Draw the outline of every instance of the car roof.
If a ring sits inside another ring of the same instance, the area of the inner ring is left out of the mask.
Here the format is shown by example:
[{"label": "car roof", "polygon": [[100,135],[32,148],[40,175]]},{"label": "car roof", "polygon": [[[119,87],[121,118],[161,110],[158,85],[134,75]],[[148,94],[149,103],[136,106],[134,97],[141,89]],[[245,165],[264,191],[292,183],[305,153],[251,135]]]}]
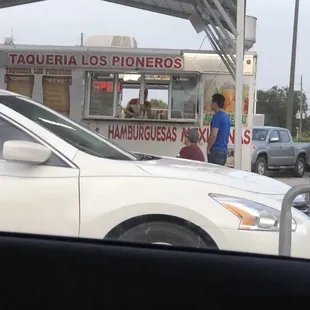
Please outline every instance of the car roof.
[{"label": "car roof", "polygon": [[253,129],[260,129],[264,130],[263,129],[267,130],[271,129],[284,130],[282,129],[286,130],[286,128],[271,126],[253,126]]}]

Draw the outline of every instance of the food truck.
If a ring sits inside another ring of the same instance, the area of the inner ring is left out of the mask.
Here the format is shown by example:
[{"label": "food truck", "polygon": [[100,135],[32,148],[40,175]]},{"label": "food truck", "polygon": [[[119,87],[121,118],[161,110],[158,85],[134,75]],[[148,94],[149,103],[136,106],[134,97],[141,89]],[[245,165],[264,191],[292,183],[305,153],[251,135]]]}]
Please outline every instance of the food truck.
[{"label": "food truck", "polygon": [[[230,117],[232,124],[230,136],[227,165],[232,167],[234,162],[234,127],[235,89],[233,80],[219,56],[212,51],[130,48],[23,45],[2,44],[0,50],[0,87],[29,97],[65,115],[98,133],[133,151],[156,155],[176,156],[183,145],[185,133],[190,128],[196,127],[200,133],[199,145],[205,155],[213,112],[210,108],[211,98],[214,93],[221,93],[226,97],[225,108]],[[256,52],[247,52],[244,61],[244,73],[243,106],[242,169],[250,171],[251,143],[251,130],[253,122],[253,110],[256,93],[256,79],[257,57]],[[146,87],[148,91],[148,100],[151,105],[149,113],[145,113],[143,96],[139,100],[139,104],[135,105],[134,115],[128,118],[124,112],[130,99],[139,97],[139,91],[143,92]]]}]

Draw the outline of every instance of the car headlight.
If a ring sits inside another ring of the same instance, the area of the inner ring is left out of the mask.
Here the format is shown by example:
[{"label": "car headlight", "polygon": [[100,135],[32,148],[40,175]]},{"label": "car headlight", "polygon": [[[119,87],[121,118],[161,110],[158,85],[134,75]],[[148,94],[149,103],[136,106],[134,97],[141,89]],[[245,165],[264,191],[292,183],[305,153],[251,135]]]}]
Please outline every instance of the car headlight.
[{"label": "car headlight", "polygon": [[[242,230],[270,231],[279,231],[280,211],[274,209],[265,205],[246,199],[237,197],[233,197],[224,195],[216,194],[209,194],[210,197],[219,203],[234,214],[239,217],[240,221],[239,229]],[[296,231],[296,222],[292,218],[292,231]]]}]

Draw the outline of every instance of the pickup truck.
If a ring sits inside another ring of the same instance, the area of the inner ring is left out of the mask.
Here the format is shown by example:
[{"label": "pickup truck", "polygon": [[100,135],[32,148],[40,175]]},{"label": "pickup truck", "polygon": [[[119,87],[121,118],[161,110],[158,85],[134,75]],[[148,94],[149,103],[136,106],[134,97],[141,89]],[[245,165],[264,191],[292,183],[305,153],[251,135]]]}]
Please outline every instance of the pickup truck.
[{"label": "pickup truck", "polygon": [[310,143],[294,143],[291,134],[287,129],[278,127],[254,126],[252,133],[252,152],[251,157],[252,171],[264,176],[268,170],[290,169],[295,177],[303,177],[306,168],[309,164],[310,147]]}]

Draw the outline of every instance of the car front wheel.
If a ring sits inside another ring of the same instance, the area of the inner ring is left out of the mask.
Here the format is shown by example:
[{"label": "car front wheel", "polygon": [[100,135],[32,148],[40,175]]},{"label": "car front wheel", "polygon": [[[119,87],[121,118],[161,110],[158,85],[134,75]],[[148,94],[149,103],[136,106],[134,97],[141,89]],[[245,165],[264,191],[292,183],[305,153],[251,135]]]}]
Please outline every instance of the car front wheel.
[{"label": "car front wheel", "polygon": [[293,173],[295,177],[302,177],[304,176],[305,168],[305,159],[301,156],[299,156],[295,164],[295,166],[293,170]]},{"label": "car front wheel", "polygon": [[254,166],[254,172],[260,175],[266,175],[267,169],[267,164],[265,158],[262,156],[260,156],[256,161],[255,165]]},{"label": "car front wheel", "polygon": [[189,247],[202,248],[210,248],[211,246],[204,240],[199,236],[187,228],[173,223],[157,221],[142,223],[122,233],[118,240],[123,241],[135,242],[151,244],[161,244],[173,246]]}]

